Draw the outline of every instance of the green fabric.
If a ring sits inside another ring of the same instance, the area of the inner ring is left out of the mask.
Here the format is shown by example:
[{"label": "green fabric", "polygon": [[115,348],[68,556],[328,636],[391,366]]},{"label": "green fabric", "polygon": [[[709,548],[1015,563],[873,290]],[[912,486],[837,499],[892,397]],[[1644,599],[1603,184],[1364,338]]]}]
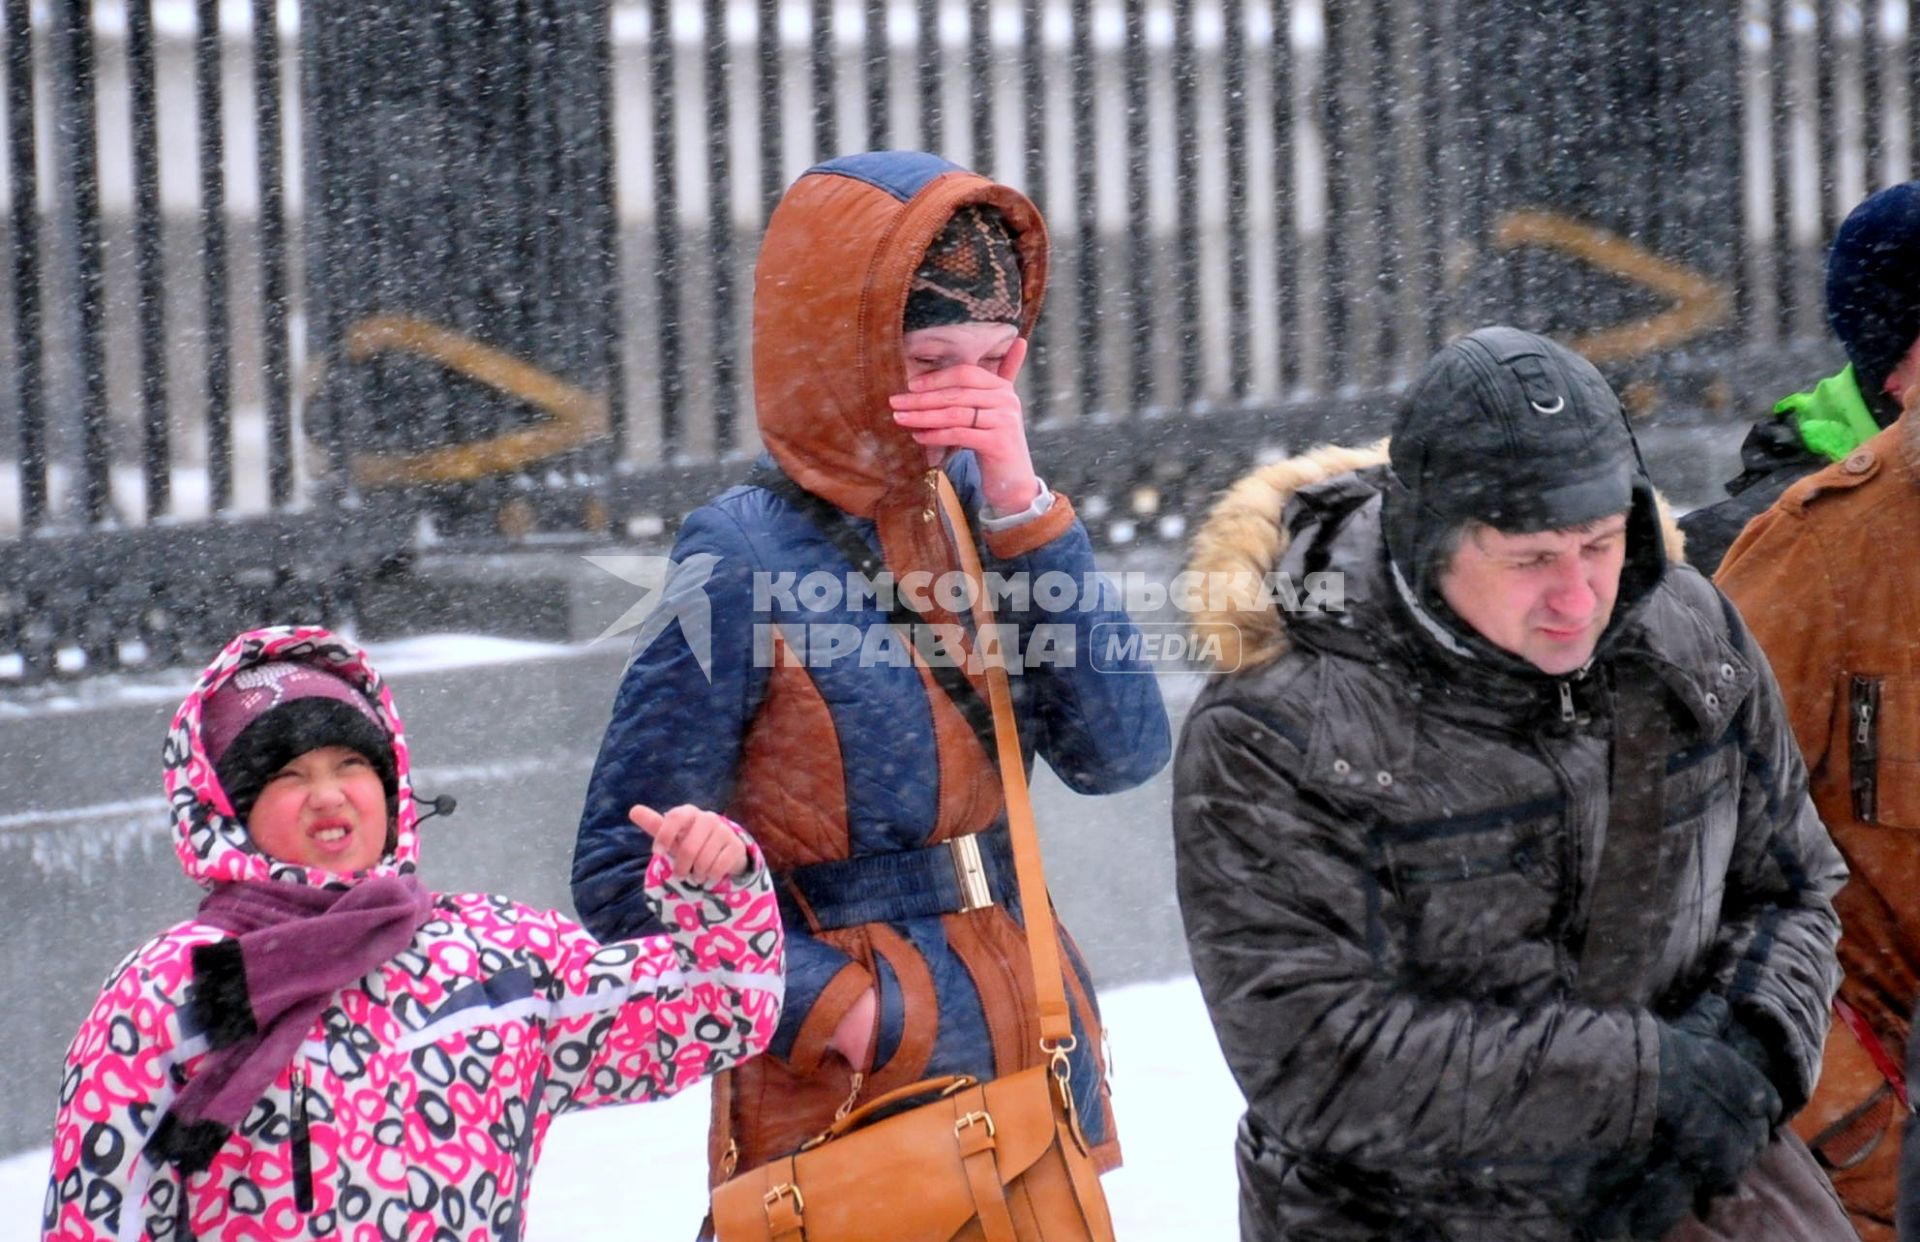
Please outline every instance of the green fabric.
[{"label": "green fabric", "polygon": [[1840,461],[1881,429],[1869,410],[1858,386],[1853,367],[1851,363],[1840,372],[1822,381],[1809,391],[1793,394],[1774,406],[1776,413],[1792,416],[1802,441],[1808,450],[1830,461]]}]

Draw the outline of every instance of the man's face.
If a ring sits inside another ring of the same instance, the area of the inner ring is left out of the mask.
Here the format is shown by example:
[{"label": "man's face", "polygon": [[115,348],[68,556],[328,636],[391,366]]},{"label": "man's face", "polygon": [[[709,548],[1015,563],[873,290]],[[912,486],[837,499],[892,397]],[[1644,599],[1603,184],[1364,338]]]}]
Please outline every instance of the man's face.
[{"label": "man's face", "polygon": [[1901,360],[1889,374],[1883,390],[1898,401],[1903,400],[1916,384],[1920,384],[1920,337],[1916,337]]},{"label": "man's face", "polygon": [[1620,513],[1577,528],[1526,534],[1507,534],[1479,524],[1472,525],[1440,578],[1441,594],[1458,615],[1491,643],[1558,677],[1586,665],[1613,613],[1625,554],[1627,514]]}]

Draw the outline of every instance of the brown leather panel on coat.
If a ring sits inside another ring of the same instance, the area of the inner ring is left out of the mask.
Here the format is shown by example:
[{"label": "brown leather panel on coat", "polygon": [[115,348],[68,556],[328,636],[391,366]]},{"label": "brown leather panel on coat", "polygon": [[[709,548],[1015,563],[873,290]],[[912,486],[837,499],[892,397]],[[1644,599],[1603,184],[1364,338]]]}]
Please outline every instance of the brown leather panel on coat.
[{"label": "brown leather panel on coat", "polygon": [[839,760],[837,735],[831,712],[804,668],[785,666],[793,650],[776,636],[775,667],[770,671],[767,697],[746,734],[733,796],[726,813],[753,833],[775,873],[814,863],[848,857],[848,835],[844,771]]},{"label": "brown leather panel on coat", "polygon": [[885,1064],[872,1066],[862,1097],[871,1099],[924,1078],[938,1031],[940,1015],[939,1001],[931,971],[915,947],[886,924],[866,925],[873,952],[892,968],[901,993],[905,1015],[900,1042]]},{"label": "brown leather panel on coat", "polygon": [[[841,1056],[824,1057],[816,1074],[803,1078],[793,1073],[785,1063],[771,1056],[759,1056],[722,1075],[731,1080],[732,1110],[727,1133],[739,1146],[738,1170],[751,1169],[792,1151],[827,1128],[852,1091],[852,1068]],[[717,1132],[722,1119],[716,1116],[716,1136],[709,1149],[724,1151],[726,1143]],[[710,1183],[719,1184],[720,1166],[710,1163]]]},{"label": "brown leather panel on coat", "polygon": [[1023,932],[1001,906],[941,917],[948,943],[965,966],[977,990],[987,1020],[997,1074],[1004,1075],[1039,1064],[1039,1024],[1029,951]]}]

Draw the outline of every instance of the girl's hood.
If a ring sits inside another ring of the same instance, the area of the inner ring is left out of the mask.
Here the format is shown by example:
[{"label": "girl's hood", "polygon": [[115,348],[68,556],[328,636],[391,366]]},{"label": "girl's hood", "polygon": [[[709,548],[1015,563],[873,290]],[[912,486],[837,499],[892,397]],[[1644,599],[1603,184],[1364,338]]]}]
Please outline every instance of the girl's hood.
[{"label": "girl's hood", "polygon": [[[372,876],[412,873],[418,861],[417,817],[412,795],[408,744],[390,692],[363,650],[348,640],[317,626],[285,626],[253,630],[236,636],[204,670],[174,716],[163,754],[164,782],[173,820],[176,854],[187,876],[203,886],[250,880],[318,885],[352,883]],[[202,712],[208,697],[245,668],[277,661],[307,663],[342,678],[361,691],[374,706],[391,734],[397,782],[394,847],[371,869],[346,876],[272,859],[258,850],[219,783],[202,735]]]}]

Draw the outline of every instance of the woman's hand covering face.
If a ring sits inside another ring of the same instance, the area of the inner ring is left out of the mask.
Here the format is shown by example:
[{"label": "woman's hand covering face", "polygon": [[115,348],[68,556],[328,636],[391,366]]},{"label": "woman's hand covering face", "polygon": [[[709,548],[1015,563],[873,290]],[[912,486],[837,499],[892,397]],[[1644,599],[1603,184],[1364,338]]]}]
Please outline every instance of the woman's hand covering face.
[{"label": "woman's hand covering face", "polygon": [[1025,436],[1024,412],[1014,384],[1027,354],[1027,343],[1011,324],[967,323],[926,328],[905,334],[908,390],[889,398],[895,419],[928,453],[929,465],[937,465],[952,448],[972,449],[979,461],[984,497],[992,513],[1009,514],[1028,508],[1040,491]]}]

